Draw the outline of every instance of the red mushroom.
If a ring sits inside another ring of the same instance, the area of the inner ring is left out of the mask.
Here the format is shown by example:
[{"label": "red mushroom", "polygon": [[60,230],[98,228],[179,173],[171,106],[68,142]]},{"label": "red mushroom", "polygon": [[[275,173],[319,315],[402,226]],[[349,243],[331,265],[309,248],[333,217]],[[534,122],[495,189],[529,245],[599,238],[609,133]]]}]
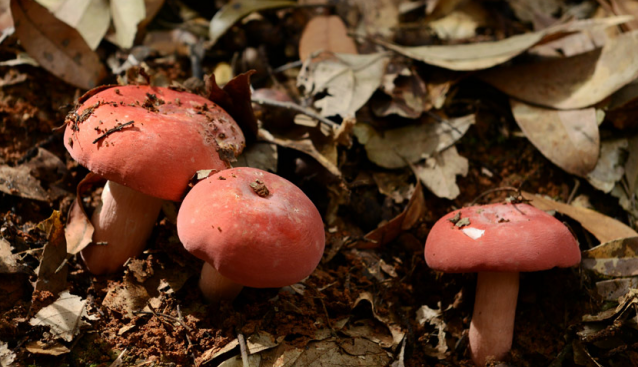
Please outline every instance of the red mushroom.
[{"label": "red mushroom", "polygon": [[178,236],[187,250],[197,257],[205,261],[199,284],[204,296],[211,302],[235,298],[244,286],[263,288],[280,287],[296,283],[311,274],[318,264],[324,251],[325,237],[322,219],[316,207],[300,189],[288,181],[274,174],[252,168],[240,167],[217,173],[198,183],[185,198],[178,214],[177,226]]},{"label": "red mushroom", "polygon": [[101,91],[89,98],[73,113],[68,117],[64,140],[65,146],[73,158],[93,172],[109,180],[102,194],[102,205],[95,212],[92,219],[94,227],[93,244],[84,249],[81,253],[87,269],[96,275],[116,271],[129,257],[138,255],[143,249],[164,200],[180,201],[189,181],[198,170],[207,169],[223,170],[229,167],[228,162],[244,148],[244,138],[241,130],[229,114],[209,100],[199,96],[166,88],[132,85],[115,87]]},{"label": "red mushroom", "polygon": [[501,359],[511,348],[519,283],[519,272],[544,270],[556,267],[569,267],[579,263],[581,256],[577,241],[562,223],[550,215],[527,204],[494,204],[464,208],[450,213],[435,223],[427,238],[425,246],[425,260],[432,269],[450,273],[479,272],[478,276],[474,310],[470,328],[469,339],[472,358],[476,366],[484,366],[489,359]]}]

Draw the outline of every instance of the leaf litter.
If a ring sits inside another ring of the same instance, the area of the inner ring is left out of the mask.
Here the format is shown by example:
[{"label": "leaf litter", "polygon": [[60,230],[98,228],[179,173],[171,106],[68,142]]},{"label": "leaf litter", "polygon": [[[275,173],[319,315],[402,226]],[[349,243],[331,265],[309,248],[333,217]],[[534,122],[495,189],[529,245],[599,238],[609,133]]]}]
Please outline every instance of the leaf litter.
[{"label": "leaf litter", "polygon": [[[140,365],[148,364],[297,366],[320,365],[468,365],[467,336],[473,302],[464,295],[474,279],[466,275],[443,275],[426,268],[422,246],[432,225],[441,215],[474,202],[502,202],[519,189],[531,203],[567,221],[584,250],[581,269],[552,270],[522,276],[518,332],[507,362],[513,365],[627,365],[638,360],[632,333],[636,283],[634,246],[638,216],[636,203],[635,100],[631,23],[626,15],[636,10],[617,1],[594,3],[545,2],[536,8],[504,1],[502,8],[481,3],[441,2],[345,1],[339,3],[236,0],[205,5],[156,1],[130,2],[135,11],[113,11],[116,33],[102,34],[108,16],[91,23],[93,0],[70,12],[76,1],[66,0],[61,8],[31,22],[72,28],[68,44],[52,33],[35,35],[21,30],[0,43],[10,59],[22,53],[38,61],[42,68],[8,62],[0,97],[1,131],[0,167],[7,170],[0,185],[0,295],[1,362],[28,361],[41,365],[87,364]],[[91,225],[86,214],[99,200],[99,178],[82,180],[88,173],[65,153],[57,126],[80,93],[65,83],[86,89],[100,81],[86,72],[99,70],[95,63],[58,62],[55,71],[31,44],[46,41],[58,52],[109,62],[112,80],[190,87],[221,105],[237,120],[247,138],[246,152],[233,163],[269,170],[284,176],[309,195],[326,221],[327,251],[316,271],[300,283],[279,289],[244,289],[236,301],[215,307],[204,303],[196,285],[201,262],[182,250],[175,225],[180,203],[165,203],[145,252],[129,261],[122,272],[96,278],[86,272],[77,253],[91,241]],[[285,107],[253,115],[251,89],[279,90],[287,97]],[[163,47],[145,35],[168,31],[177,45]],[[25,182],[17,191],[11,180],[18,169]],[[330,47],[336,38],[348,45],[348,52]],[[297,57],[303,55],[327,48],[322,58]],[[61,305],[74,310],[66,317],[52,309]],[[545,69],[551,64],[563,67],[563,74]],[[31,1],[12,1],[30,11]],[[239,354],[244,343],[249,355],[244,361]],[[196,78],[215,69],[206,82]],[[94,32],[90,37],[82,29],[88,23]],[[487,68],[491,70],[469,74],[461,71]],[[52,320],[58,329],[35,317]],[[380,43],[399,52],[385,52]],[[575,74],[584,67],[592,73]]]}]

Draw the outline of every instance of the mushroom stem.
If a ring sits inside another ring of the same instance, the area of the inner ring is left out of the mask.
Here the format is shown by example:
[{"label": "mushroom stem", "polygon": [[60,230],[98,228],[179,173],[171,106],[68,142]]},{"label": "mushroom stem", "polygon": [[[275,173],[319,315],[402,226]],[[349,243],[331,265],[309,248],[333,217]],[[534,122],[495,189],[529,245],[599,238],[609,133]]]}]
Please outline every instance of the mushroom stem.
[{"label": "mushroom stem", "polygon": [[94,212],[91,220],[94,228],[93,243],[81,251],[82,258],[88,270],[92,273],[97,275],[115,272],[131,257],[135,257],[143,251],[162,206],[163,200],[136,191],[109,180],[104,188],[101,198],[103,202]]},{"label": "mushroom stem", "polygon": [[507,354],[511,348],[514,326],[515,314],[519,285],[519,272],[479,272],[478,277],[474,309],[469,332],[469,340],[472,358],[476,366],[484,366],[489,359],[499,360]]},{"label": "mushroom stem", "polygon": [[214,304],[218,303],[222,300],[227,300],[231,301],[238,296],[242,289],[243,285],[236,283],[220,274],[210,263],[204,263],[201,274],[199,284],[200,289],[207,301]]}]

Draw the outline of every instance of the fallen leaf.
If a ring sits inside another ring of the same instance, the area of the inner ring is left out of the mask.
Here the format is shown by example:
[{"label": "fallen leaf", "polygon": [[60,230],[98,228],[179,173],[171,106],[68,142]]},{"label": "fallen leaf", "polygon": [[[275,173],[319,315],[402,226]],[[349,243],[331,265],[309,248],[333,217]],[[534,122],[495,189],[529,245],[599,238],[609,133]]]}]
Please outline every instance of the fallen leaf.
[{"label": "fallen leaf", "polygon": [[377,312],[373,295],[369,292],[365,291],[360,293],[359,297],[354,301],[353,308],[357,307],[360,303],[365,302],[369,303],[370,305],[375,319],[381,322],[389,329],[393,339],[391,347],[392,351],[399,345],[400,345],[405,335],[405,331],[401,327],[396,315],[392,312],[382,315]]},{"label": "fallen leaf", "polygon": [[539,18],[545,22],[553,20],[555,21],[553,15],[560,12],[562,3],[557,0],[509,0],[507,2],[513,11],[517,18],[525,22],[531,23],[535,25],[535,29],[542,29],[537,27],[539,22]]},{"label": "fallen leaf", "polygon": [[276,348],[261,354],[261,360],[260,367],[311,367],[334,366],[385,366],[389,364],[391,360],[391,355],[377,344],[363,338],[341,338],[334,340],[312,341],[302,348],[285,343]]},{"label": "fallen leaf", "polygon": [[594,169],[585,176],[590,184],[603,192],[608,193],[613,189],[615,185],[624,175],[625,154],[628,147],[628,143],[627,139],[617,139],[604,141],[603,142],[600,149],[600,156]]},{"label": "fallen leaf", "polygon": [[69,353],[70,349],[64,345],[58,342],[44,342],[37,340],[38,341],[33,341],[26,344],[25,349],[31,353],[43,355],[58,356]]},{"label": "fallen leaf", "polygon": [[114,39],[116,44],[122,48],[127,49],[132,47],[138,28],[138,23],[145,19],[146,15],[146,9],[144,0],[110,0],[110,5],[115,31],[115,35]]},{"label": "fallen leaf", "polygon": [[605,114],[605,119],[611,121],[616,128],[625,129],[635,127],[637,122],[635,117],[638,112],[638,83],[632,82],[616,92],[610,97],[610,101]]},{"label": "fallen leaf", "polygon": [[567,110],[561,111],[534,106],[514,100],[509,100],[515,120],[526,136],[543,155],[555,164],[569,173],[583,177],[593,170],[598,160],[600,141],[595,108],[579,110]]},{"label": "fallen leaf", "polygon": [[272,172],[277,172],[278,154],[276,145],[263,142],[256,142],[251,146],[244,150],[242,154],[237,157],[237,161],[234,165],[234,167],[251,167]]},{"label": "fallen leaf", "polygon": [[36,227],[47,235],[47,242],[44,246],[39,266],[36,271],[38,277],[35,283],[35,290],[40,291],[49,291],[54,294],[58,294],[62,290],[66,289],[66,283],[68,271],[68,266],[64,264],[67,258],[66,243],[64,235],[64,226],[60,219],[60,212],[55,210],[49,218],[41,222]]},{"label": "fallen leaf", "polygon": [[552,59],[545,61],[500,68],[487,71],[481,74],[481,78],[498,89],[509,95],[533,104],[560,109],[578,109],[590,106],[606,98],[633,80],[638,76],[638,56],[625,50],[638,48],[638,31],[622,34],[611,40],[601,49],[567,58]]},{"label": "fallen leaf", "polygon": [[430,22],[428,26],[437,36],[440,40],[454,40],[467,39],[476,36],[476,30],[480,27],[488,27],[490,23],[489,21],[490,17],[488,13],[479,2],[465,2],[464,5],[457,8],[443,17]]},{"label": "fallen leaf", "polygon": [[[622,316],[625,312],[630,311],[636,312],[636,308],[635,308],[638,304],[638,289],[630,289],[628,293],[619,300],[618,301],[618,305],[614,308],[607,309],[595,315],[584,315],[582,319],[584,323],[585,322],[597,322],[606,321],[617,318]],[[584,334],[580,332],[577,334],[581,335]]]},{"label": "fallen leaf", "polygon": [[270,0],[232,0],[217,11],[211,20],[209,29],[210,45],[211,48],[227,30],[238,21],[244,17],[254,12],[269,9],[288,7],[292,7],[296,6],[296,1]]},{"label": "fallen leaf", "polygon": [[630,237],[607,242],[585,251],[582,254],[581,266],[585,269],[591,270],[601,276],[620,277],[633,276],[638,275],[638,237]]},{"label": "fallen leaf", "polygon": [[345,25],[339,16],[334,15],[328,16],[324,15],[320,15],[313,18],[308,22],[303,31],[299,43],[299,52],[300,60],[304,61],[311,55],[316,52],[322,52],[352,54],[357,54],[357,48],[353,39],[348,36],[348,31]]},{"label": "fallen leaf", "polygon": [[111,283],[101,305],[115,312],[117,312],[129,318],[134,318],[134,311],[141,311],[152,297],[144,286],[138,283],[133,281],[127,276],[122,283]]},{"label": "fallen leaf", "polygon": [[45,190],[42,187],[37,179],[31,175],[31,168],[24,166],[10,167],[3,164],[0,168],[0,191],[10,195],[13,195],[35,200],[44,201],[49,201],[49,196]]},{"label": "fallen leaf", "polygon": [[16,25],[16,34],[25,50],[44,68],[66,82],[80,88],[89,89],[94,88],[107,73],[100,61],[98,56],[83,39],[79,32],[58,19],[45,8],[38,4],[33,0],[12,0],[11,9]]},{"label": "fallen leaf", "polygon": [[394,169],[403,167],[444,150],[452,145],[463,136],[475,120],[474,114],[438,122],[419,123],[399,128],[392,129],[381,132],[376,131],[372,126],[359,122],[355,126],[355,135],[361,144],[365,145],[367,155],[370,160],[381,167]]},{"label": "fallen leaf", "polygon": [[327,96],[315,101],[314,105],[321,110],[321,116],[329,116],[354,117],[355,113],[366,103],[381,83],[385,68],[389,60],[389,53],[375,53],[363,55],[334,54],[334,58],[308,63],[299,74],[297,80],[297,85],[303,87],[307,96],[316,96],[321,93],[325,92]]},{"label": "fallen leaf", "polygon": [[372,177],[378,188],[380,193],[393,199],[396,204],[399,204],[406,200],[410,199],[414,193],[416,187],[412,184],[408,183],[410,173],[407,171],[400,173],[393,172],[372,172]]},{"label": "fallen leaf", "polygon": [[591,233],[602,243],[608,242],[619,239],[638,236],[638,233],[628,226],[619,221],[605,215],[592,210],[580,207],[575,207],[568,204],[558,202],[525,192],[524,193],[524,198],[531,201],[530,204],[539,209],[547,211],[554,210],[562,214],[566,215],[579,222],[585,229]]},{"label": "fallen leaf", "polygon": [[359,32],[371,35],[378,35],[386,38],[391,39],[399,26],[399,16],[398,1],[392,0],[352,0],[351,4],[358,8],[358,14],[362,18],[359,22]]},{"label": "fallen leaf", "polygon": [[74,255],[78,253],[92,242],[92,237],[94,232],[94,228],[82,204],[82,196],[95,184],[107,182],[104,178],[91,172],[89,172],[85,178],[77,185],[77,194],[69,210],[65,231],[65,235],[67,246],[67,252]]},{"label": "fallen leaf", "polygon": [[14,254],[12,252],[12,247],[10,243],[4,238],[0,238],[0,274],[10,274],[25,271],[24,266],[17,261],[20,260],[20,255]]},{"label": "fallen leaf", "polygon": [[175,54],[185,57],[189,56],[189,47],[197,43],[197,37],[192,33],[187,30],[177,28],[169,31],[165,30],[157,30],[149,31],[145,36],[143,44],[163,56]]},{"label": "fallen leaf", "polygon": [[436,330],[437,341],[434,347],[429,344],[426,344],[424,351],[426,355],[440,359],[445,359],[447,356],[448,347],[445,338],[446,334],[445,330],[446,326],[442,316],[442,311],[440,308],[436,309],[429,308],[427,305],[423,305],[418,309],[416,314],[417,318],[416,321],[422,326],[427,323],[435,328]]},{"label": "fallen leaf", "polygon": [[83,318],[92,319],[87,315],[86,306],[87,301],[78,296],[71,294],[65,290],[59,294],[59,298],[52,304],[41,309],[28,323],[33,326],[48,326],[52,335],[68,342],[72,341],[75,336],[79,334],[80,328],[89,324]]},{"label": "fallen leaf", "polygon": [[9,349],[8,344],[5,342],[0,342],[0,366],[4,367],[8,367],[11,366],[16,359],[16,355],[13,351]]},{"label": "fallen leaf", "polygon": [[[598,19],[582,20],[549,28],[536,32],[517,35],[498,41],[467,44],[441,45],[409,47],[400,46],[381,40],[374,41],[385,47],[407,57],[433,65],[453,70],[466,71],[486,69],[503,63],[524,52],[547,36],[562,33],[573,32],[594,27],[607,27],[620,24],[629,20],[627,16]],[[583,80],[581,70],[581,78],[575,78],[579,82]],[[538,81],[538,77],[533,77],[532,81]]]},{"label": "fallen leaf", "polygon": [[464,177],[468,174],[469,166],[468,159],[459,155],[455,146],[452,146],[425,159],[424,163],[414,163],[411,167],[414,173],[427,188],[438,197],[450,199],[455,199],[460,193],[460,189],[456,183],[456,176],[460,175]]},{"label": "fallen leaf", "polygon": [[111,19],[111,12],[109,8],[109,2],[105,0],[66,0],[50,1],[36,0],[54,14],[57,18],[61,20],[78,31],[92,50],[96,49],[106,33],[109,27]]},{"label": "fallen leaf", "polygon": [[629,278],[622,278],[606,280],[596,282],[596,290],[599,295],[606,301],[618,301],[619,298],[624,296],[632,289],[638,289],[638,277],[631,277]]},{"label": "fallen leaf", "polygon": [[396,114],[403,117],[415,119],[419,117],[426,108],[426,100],[428,97],[428,93],[426,84],[415,70],[402,63],[391,62],[386,69],[380,89],[389,97],[379,98],[372,103],[371,107],[376,116],[387,116],[391,114]]}]

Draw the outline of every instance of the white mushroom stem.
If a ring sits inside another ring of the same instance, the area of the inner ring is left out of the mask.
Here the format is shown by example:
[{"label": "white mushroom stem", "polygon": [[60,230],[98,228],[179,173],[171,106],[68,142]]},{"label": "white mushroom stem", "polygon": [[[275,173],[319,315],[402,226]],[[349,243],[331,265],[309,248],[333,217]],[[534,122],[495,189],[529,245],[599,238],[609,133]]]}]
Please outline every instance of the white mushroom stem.
[{"label": "white mushroom stem", "polygon": [[479,272],[478,277],[474,309],[469,332],[469,340],[473,362],[477,366],[483,367],[490,359],[501,360],[511,349],[513,335],[515,315],[519,286],[519,272]]},{"label": "white mushroom stem", "polygon": [[93,243],[81,251],[81,255],[88,270],[92,273],[97,275],[111,273],[119,270],[128,259],[141,254],[152,231],[162,206],[163,200],[136,191],[112,181],[108,181],[104,188],[101,198],[103,202],[94,212],[91,220],[95,230],[93,236]]},{"label": "white mushroom stem", "polygon": [[200,289],[208,302],[216,304],[223,300],[227,300],[231,301],[236,298],[243,288],[243,285],[236,283],[220,274],[213,266],[208,263],[205,263],[202,269],[199,284]]}]

